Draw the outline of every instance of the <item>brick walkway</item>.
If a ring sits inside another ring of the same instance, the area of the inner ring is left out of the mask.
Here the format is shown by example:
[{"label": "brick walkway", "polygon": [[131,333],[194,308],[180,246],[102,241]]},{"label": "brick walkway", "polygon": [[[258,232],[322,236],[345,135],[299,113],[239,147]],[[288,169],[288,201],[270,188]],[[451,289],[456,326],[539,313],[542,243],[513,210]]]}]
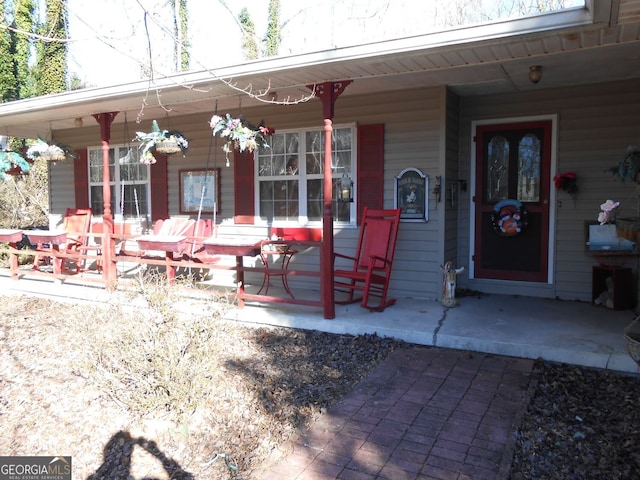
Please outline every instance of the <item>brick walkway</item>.
[{"label": "brick walkway", "polygon": [[380,479],[399,480],[419,479],[494,480],[507,478],[512,455],[514,425],[526,406],[527,389],[533,361],[471,352],[416,346],[395,351],[337,405],[325,414],[289,448],[288,454],[251,477],[258,480],[321,480],[325,479],[366,480]]}]

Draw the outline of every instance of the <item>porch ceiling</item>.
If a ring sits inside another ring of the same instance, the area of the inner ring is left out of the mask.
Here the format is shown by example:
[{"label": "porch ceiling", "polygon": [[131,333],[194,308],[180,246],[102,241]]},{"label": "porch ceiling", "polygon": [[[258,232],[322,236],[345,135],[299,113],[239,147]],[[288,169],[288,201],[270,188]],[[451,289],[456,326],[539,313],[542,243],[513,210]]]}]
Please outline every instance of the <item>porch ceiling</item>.
[{"label": "porch ceiling", "polygon": [[[86,89],[2,104],[0,108],[0,134],[31,138],[39,135],[48,137],[51,130],[74,128],[74,118],[82,117],[86,126],[92,123],[91,115],[104,112],[126,112],[129,121],[143,113],[144,120],[164,116],[166,107],[175,116],[214,111],[216,102],[220,111],[237,109],[242,89],[266,93],[264,99],[269,101],[274,93],[279,101],[295,101],[309,94],[308,84],[349,79],[354,81],[341,96],[364,95],[401,89],[446,85],[460,96],[468,96],[532,91],[544,89],[640,78],[640,4],[632,0],[611,0],[603,22],[583,26],[525,33],[513,36],[513,32],[493,33],[491,38],[479,41],[465,37],[466,30],[426,36],[408,38],[371,45],[364,45],[289,57],[276,57],[209,71],[194,72],[110,87]],[[536,85],[528,78],[530,65],[542,65],[544,78]],[[258,104],[260,100],[242,96],[242,107]],[[125,115],[116,115],[115,122],[123,122]]]}]

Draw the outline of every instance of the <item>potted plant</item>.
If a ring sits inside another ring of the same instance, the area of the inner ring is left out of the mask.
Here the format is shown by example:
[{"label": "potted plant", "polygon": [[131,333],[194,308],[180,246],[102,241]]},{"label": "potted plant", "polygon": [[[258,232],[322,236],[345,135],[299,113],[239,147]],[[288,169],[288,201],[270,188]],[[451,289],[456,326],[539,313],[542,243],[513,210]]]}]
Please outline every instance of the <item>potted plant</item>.
[{"label": "potted plant", "polygon": [[12,151],[0,151],[0,179],[4,179],[7,174],[12,175],[19,175],[26,174],[29,170],[32,162],[27,161],[20,152]]},{"label": "potted plant", "polygon": [[608,171],[619,178],[622,182],[631,181],[636,184],[635,191],[637,204],[636,205],[636,217],[616,217],[615,222],[617,234],[621,237],[634,242],[640,242],[640,147],[636,145],[630,145],[627,149],[624,156],[615,167],[610,168]]},{"label": "potted plant", "polygon": [[26,153],[27,158],[34,160],[41,159],[54,162],[63,161],[68,157],[77,158],[77,154],[68,146],[52,142],[51,143],[47,142],[41,138],[38,138],[34,143],[29,146]]},{"label": "potted plant", "polygon": [[140,142],[139,148],[141,152],[141,162],[149,164],[156,162],[151,152],[155,151],[164,155],[172,155],[181,152],[185,156],[188,150],[189,142],[182,132],[175,130],[168,130],[160,129],[158,122],[154,119],[152,122],[152,129],[150,133],[142,132],[136,132],[136,136],[134,140]]},{"label": "potted plant", "polygon": [[218,135],[227,140],[223,146],[223,150],[227,156],[231,151],[236,150],[242,152],[246,150],[252,152],[255,148],[260,146],[268,148],[267,136],[272,136],[275,132],[274,128],[267,127],[262,124],[257,127],[239,117],[240,118],[232,118],[228,113],[224,117],[217,115],[213,115],[209,123],[213,136]]}]

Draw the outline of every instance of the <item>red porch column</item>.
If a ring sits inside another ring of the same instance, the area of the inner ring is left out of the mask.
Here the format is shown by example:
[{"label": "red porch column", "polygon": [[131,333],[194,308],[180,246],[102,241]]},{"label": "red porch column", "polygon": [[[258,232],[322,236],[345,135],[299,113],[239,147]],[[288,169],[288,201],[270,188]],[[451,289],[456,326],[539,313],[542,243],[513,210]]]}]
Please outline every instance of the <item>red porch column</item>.
[{"label": "red porch column", "polygon": [[111,291],[115,288],[117,274],[116,273],[116,266],[113,260],[115,257],[114,225],[111,207],[111,197],[110,180],[109,157],[110,126],[118,112],[107,112],[93,115],[100,126],[102,144],[103,158],[103,234],[106,234],[102,250],[103,254],[103,273],[107,289]]},{"label": "red porch column", "polygon": [[333,193],[332,184],[332,168],[331,163],[332,141],[332,121],[334,114],[335,101],[344,90],[352,81],[346,80],[338,82],[328,82],[308,86],[317,97],[321,99],[323,106],[325,140],[324,159],[323,221],[323,238],[320,256],[320,263],[321,297],[323,301],[325,319],[335,319],[335,297],[333,285],[334,271],[333,257],[334,253],[334,246],[332,204]]}]

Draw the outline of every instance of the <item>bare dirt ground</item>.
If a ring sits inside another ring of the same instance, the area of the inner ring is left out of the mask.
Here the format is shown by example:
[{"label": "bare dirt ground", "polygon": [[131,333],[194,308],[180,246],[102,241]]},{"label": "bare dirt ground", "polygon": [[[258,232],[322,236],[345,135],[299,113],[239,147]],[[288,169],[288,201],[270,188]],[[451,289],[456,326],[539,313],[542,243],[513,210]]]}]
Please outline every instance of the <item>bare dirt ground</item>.
[{"label": "bare dirt ground", "polygon": [[[268,328],[249,328],[221,320],[221,310],[230,307],[221,302],[212,306],[190,305],[190,313],[176,310],[171,294],[156,288],[146,288],[117,305],[101,306],[80,305],[22,296],[1,296],[0,301],[0,450],[3,455],[72,455],[74,478],[81,479],[168,479],[248,479],[268,454],[307,426],[338,400],[393,350],[405,344],[375,336],[346,336]],[[640,479],[640,381],[638,377],[537,361],[531,381],[531,401],[514,436],[516,444],[510,479]]]}]

